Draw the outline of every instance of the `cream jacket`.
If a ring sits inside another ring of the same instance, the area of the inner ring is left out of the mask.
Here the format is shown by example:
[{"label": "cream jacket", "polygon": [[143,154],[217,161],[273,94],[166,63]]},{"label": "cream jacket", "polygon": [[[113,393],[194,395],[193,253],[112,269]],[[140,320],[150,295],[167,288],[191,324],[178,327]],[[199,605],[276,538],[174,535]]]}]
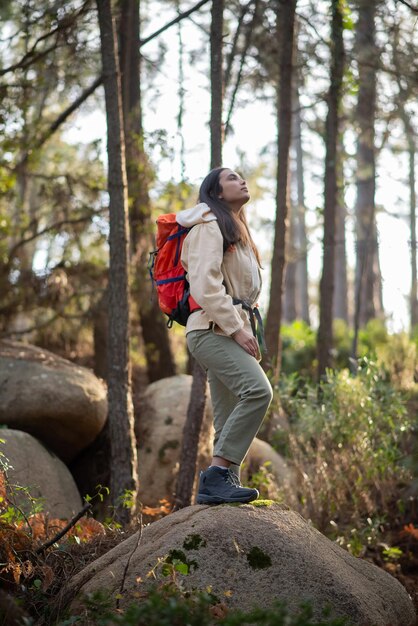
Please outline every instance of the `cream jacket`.
[{"label": "cream jacket", "polygon": [[252,333],[248,314],[240,304],[234,306],[232,298],[239,298],[254,307],[260,294],[261,286],[261,277],[260,270],[252,249],[239,243],[233,246],[223,254],[223,238],[215,216],[206,204],[202,203],[194,207],[180,212],[176,219],[182,226],[193,227],[183,242],[181,262],[186,271],[191,295],[202,309],[191,314],[187,322],[186,333],[195,330],[203,330],[212,327],[215,334],[230,335],[243,328]]}]

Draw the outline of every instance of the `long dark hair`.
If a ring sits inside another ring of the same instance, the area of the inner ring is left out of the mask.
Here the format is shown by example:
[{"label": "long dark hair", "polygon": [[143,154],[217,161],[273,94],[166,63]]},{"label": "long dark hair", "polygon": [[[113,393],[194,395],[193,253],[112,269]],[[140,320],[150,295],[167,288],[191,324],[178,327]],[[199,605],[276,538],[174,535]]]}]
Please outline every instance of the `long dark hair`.
[{"label": "long dark hair", "polygon": [[228,204],[218,197],[222,192],[222,187],[220,183],[220,176],[223,171],[230,168],[223,167],[219,167],[211,170],[202,183],[199,192],[199,201],[207,204],[216,216],[224,241],[224,252],[232,245],[239,242],[250,245],[256,257],[258,263],[261,267],[260,256],[258,250],[251,236],[243,207],[236,213],[232,212]]}]

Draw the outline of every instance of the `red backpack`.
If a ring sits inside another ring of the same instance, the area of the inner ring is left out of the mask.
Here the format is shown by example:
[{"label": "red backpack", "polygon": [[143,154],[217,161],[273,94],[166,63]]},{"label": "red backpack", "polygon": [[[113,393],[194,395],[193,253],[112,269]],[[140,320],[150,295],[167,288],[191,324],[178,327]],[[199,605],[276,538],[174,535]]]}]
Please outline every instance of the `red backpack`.
[{"label": "red backpack", "polygon": [[169,317],[167,325],[170,329],[174,320],[185,327],[188,317],[192,312],[201,308],[190,295],[189,285],[186,279],[186,273],[180,261],[183,242],[190,229],[182,226],[176,221],[176,214],[171,213],[162,215],[157,220],[157,226],[156,249],[150,255],[148,267],[152,281],[156,287],[160,309]]}]

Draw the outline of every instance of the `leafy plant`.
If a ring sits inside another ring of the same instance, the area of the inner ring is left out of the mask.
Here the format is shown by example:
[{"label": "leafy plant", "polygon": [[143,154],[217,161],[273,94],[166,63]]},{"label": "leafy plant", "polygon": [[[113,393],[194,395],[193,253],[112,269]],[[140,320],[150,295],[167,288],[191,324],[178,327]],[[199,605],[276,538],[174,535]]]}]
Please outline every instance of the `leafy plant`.
[{"label": "leafy plant", "polygon": [[247,482],[248,486],[252,488],[256,488],[259,492],[262,499],[272,499],[277,500],[281,499],[281,492],[277,485],[275,477],[271,471],[272,461],[266,461],[259,469],[258,471],[251,474]]},{"label": "leafy plant", "polygon": [[353,376],[346,370],[336,372],[328,371],[328,380],[321,385],[320,402],[317,387],[306,381],[295,388],[294,380],[288,381],[283,376],[279,391],[284,406],[291,417],[292,430],[289,436],[290,455],[298,476],[297,489],[285,489],[286,501],[315,523],[320,529],[325,530],[331,521],[351,523],[357,528],[367,516],[383,514],[389,507],[389,503],[395,498],[399,484],[412,478],[404,464],[405,453],[404,449],[406,434],[410,432],[413,425],[400,394],[387,381],[385,376],[375,363],[365,358],[360,364],[357,376]]},{"label": "leafy plant", "polygon": [[125,611],[117,613],[112,609],[112,603],[108,592],[100,591],[86,596],[84,603],[84,611],[82,615],[71,617],[58,623],[57,626],[70,626],[74,624],[105,626],[188,626],[238,626],[245,624],[272,626],[343,626],[349,624],[345,618],[330,617],[331,610],[323,611],[323,617],[315,618],[312,606],[307,603],[302,604],[297,612],[289,612],[284,603],[276,603],[272,608],[256,608],[248,612],[230,609],[213,594],[210,588],[204,591],[185,591],[170,583],[162,586],[156,586],[144,594],[138,594],[137,601],[129,605]]}]

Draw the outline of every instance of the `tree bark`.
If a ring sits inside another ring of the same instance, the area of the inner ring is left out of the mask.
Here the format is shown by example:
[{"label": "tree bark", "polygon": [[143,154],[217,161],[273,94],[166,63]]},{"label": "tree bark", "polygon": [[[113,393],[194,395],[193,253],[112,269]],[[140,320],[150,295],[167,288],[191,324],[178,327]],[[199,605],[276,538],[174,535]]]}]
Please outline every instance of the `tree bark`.
[{"label": "tree bark", "polygon": [[338,191],[337,178],[337,150],[339,131],[339,110],[341,98],[344,66],[343,21],[341,5],[339,0],[331,0],[332,12],[332,24],[331,28],[332,54],[330,84],[328,95],[328,111],[326,121],[326,134],[325,138],[326,146],[325,169],[324,204],[323,268],[320,284],[320,318],[317,341],[318,375],[319,380],[324,377],[326,370],[331,364],[331,352],[333,337],[333,309],[335,258],[335,235],[337,196]]},{"label": "tree bark", "polygon": [[283,318],[286,323],[291,323],[298,318],[297,297],[297,286],[296,282],[297,278],[297,248],[296,215],[297,207],[291,202],[290,204],[289,219],[288,238],[286,256],[287,261],[284,285],[283,312]]},{"label": "tree bark", "polygon": [[[280,41],[279,52],[279,70],[277,98],[278,152],[276,198],[276,209],[275,230],[271,268],[270,298],[265,333],[268,352],[268,359],[264,359],[263,366],[267,369],[273,369],[274,379],[278,377],[280,369],[281,351],[281,342],[280,327],[282,315],[282,300],[285,264],[285,248],[288,206],[289,186],[288,182],[289,160],[289,153],[291,137],[292,103],[292,92],[293,48],[296,0],[279,0],[277,16],[277,34]],[[285,36],[278,36],[283,32]]]},{"label": "tree bark", "polygon": [[337,183],[338,187],[337,192],[336,206],[335,245],[335,290],[333,306],[333,315],[335,319],[340,319],[344,321],[348,324],[349,320],[348,303],[347,255],[346,252],[346,209],[344,200],[343,175],[343,160],[344,148],[342,142],[342,133],[338,138],[337,153]]},{"label": "tree bark", "polygon": [[[196,468],[198,444],[204,415],[206,399],[206,374],[193,358],[192,365],[193,380],[186,421],[183,432],[183,439],[175,501],[175,507],[179,509],[190,504]],[[222,120],[223,98],[223,77],[222,64],[223,52],[222,48],[223,44],[222,36],[223,22],[223,0],[213,0],[212,9],[212,18],[210,34],[211,56],[211,117],[210,121],[211,139],[210,153],[211,157],[211,168],[217,167],[222,164],[222,149],[223,137]]]},{"label": "tree bark", "polygon": [[294,134],[293,138],[296,158],[297,213],[297,219],[296,223],[299,258],[297,268],[298,299],[300,304],[299,316],[310,326],[309,297],[308,262],[308,240],[307,236],[305,215],[306,211],[305,202],[304,175],[302,136],[302,123],[299,94],[299,85],[295,84],[295,89],[293,123]]},{"label": "tree bark", "polygon": [[418,326],[418,288],[417,265],[417,242],[416,219],[416,196],[415,187],[416,183],[415,170],[415,153],[416,151],[414,134],[413,133],[408,139],[409,173],[410,207],[410,227],[411,265],[411,277],[410,302],[410,327],[413,332]]},{"label": "tree bark", "polygon": [[193,362],[193,379],[190,398],[185,425],[183,431],[183,435],[178,478],[175,495],[175,509],[183,508],[190,505],[195,475],[199,440],[205,411],[206,399],[206,373],[194,359]]},{"label": "tree bark", "polygon": [[356,120],[358,127],[357,160],[356,238],[357,242],[355,289],[355,345],[359,328],[367,324],[369,320],[382,315],[379,290],[378,264],[376,260],[378,253],[375,207],[375,132],[374,128],[376,104],[376,64],[378,60],[378,51],[375,40],[375,17],[378,0],[357,0],[359,13],[356,36],[356,43],[359,67],[359,87]]},{"label": "tree bark", "polygon": [[411,96],[409,89],[404,87],[401,80],[402,69],[401,69],[398,51],[399,43],[399,30],[397,26],[394,32],[393,55],[394,64],[397,74],[397,81],[399,93],[398,98],[398,106],[399,114],[404,126],[408,149],[408,172],[409,194],[409,213],[410,235],[411,261],[411,284],[409,298],[410,328],[411,334],[418,326],[418,290],[417,259],[417,241],[416,218],[416,183],[415,164],[416,142],[416,134],[406,105]]},{"label": "tree bark", "polygon": [[126,0],[122,4],[120,26],[120,48],[124,133],[126,149],[126,159],[129,202],[130,244],[131,255],[135,278],[132,287],[132,294],[138,310],[145,350],[148,380],[152,382],[175,374],[175,364],[170,344],[165,320],[159,308],[157,298],[153,297],[153,290],[147,269],[148,254],[153,247],[151,235],[151,207],[149,193],[150,168],[144,149],[141,98],[141,77],[140,54],[138,43],[140,36],[140,0]]},{"label": "tree bark", "polygon": [[106,380],[108,371],[108,340],[109,326],[108,303],[108,289],[106,289],[99,301],[91,312],[93,328],[94,360],[94,364],[93,368],[94,372],[97,376]]},{"label": "tree bark", "polygon": [[210,66],[211,88],[211,107],[210,122],[211,144],[211,168],[220,167],[222,162],[223,126],[222,121],[223,99],[223,22],[224,0],[213,0],[212,4],[210,36]]},{"label": "tree bark", "polygon": [[124,505],[122,500],[128,492],[132,492],[134,500],[137,493],[137,465],[131,387],[131,373],[129,351],[129,238],[128,205],[122,111],[120,76],[116,35],[110,0],[97,0],[101,45],[101,52],[104,80],[107,125],[108,159],[109,164],[108,179],[110,228],[109,237],[110,258],[109,273],[109,356],[108,379],[109,432],[111,444],[111,472],[110,487],[112,501],[116,514],[122,523],[129,523],[134,510],[132,506]]}]

